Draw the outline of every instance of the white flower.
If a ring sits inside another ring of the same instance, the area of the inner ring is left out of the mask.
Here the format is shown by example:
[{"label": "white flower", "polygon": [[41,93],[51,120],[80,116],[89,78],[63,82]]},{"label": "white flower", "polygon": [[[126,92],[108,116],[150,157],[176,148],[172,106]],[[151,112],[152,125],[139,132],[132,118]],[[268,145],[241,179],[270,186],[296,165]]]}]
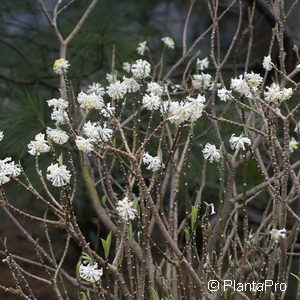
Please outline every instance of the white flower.
[{"label": "white flower", "polygon": [[270,232],[270,233],[272,240],[276,241],[277,242],[278,242],[280,238],[284,238],[282,239],[286,238],[286,229],[284,228],[279,230],[277,229],[272,229]]},{"label": "white flower", "polygon": [[165,37],[161,39],[166,46],[171,49],[174,49],[175,45],[175,44],[174,40],[170,37]]},{"label": "white flower", "polygon": [[141,54],[139,55],[144,56],[145,51],[149,49],[147,45],[147,41],[142,41],[144,42],[140,42],[138,45],[137,50],[138,54]]},{"label": "white flower", "polygon": [[107,106],[102,107],[104,108],[100,110],[102,111],[100,111],[103,116],[105,117],[109,117],[114,114],[115,109],[114,106],[113,108],[109,102],[108,104],[105,105]]},{"label": "white flower", "polygon": [[151,71],[151,66],[146,60],[138,59],[132,66],[131,71],[135,78],[141,79],[145,78],[149,76]]},{"label": "white flower", "polygon": [[271,60],[271,56],[269,55],[270,56],[265,56],[263,60],[263,64],[262,64],[264,69],[267,71],[269,71],[273,68],[273,64]]},{"label": "white flower", "polygon": [[184,122],[186,121],[190,121],[191,122],[195,121],[202,116],[203,110],[205,106],[204,104],[205,100],[205,96],[198,95],[197,98],[187,97],[186,96],[187,101],[183,102],[184,101],[178,102],[164,102],[161,109],[162,113],[167,113],[168,115],[169,120],[177,125],[179,125]]},{"label": "white flower", "polygon": [[92,151],[94,147],[93,146],[93,142],[95,142],[95,140],[90,138],[85,139],[85,138],[81,136],[77,136],[75,140],[76,145],[79,150],[84,152],[88,152]]},{"label": "white flower", "polygon": [[62,58],[55,60],[54,64],[53,65],[53,69],[55,73],[61,75],[65,73],[67,73],[67,71],[70,65],[68,61],[66,59]]},{"label": "white flower", "polygon": [[0,168],[3,172],[4,169],[11,177],[16,177],[20,175],[21,173],[21,167],[19,164],[15,164],[11,157],[8,157],[3,160],[0,160]]},{"label": "white flower", "polygon": [[0,169],[0,185],[2,185],[10,181],[10,177],[8,176],[9,174],[7,172]]},{"label": "white flower", "polygon": [[116,81],[112,83],[107,87],[107,93],[111,98],[115,100],[122,99],[126,93],[127,89],[127,88],[124,84],[119,81]]},{"label": "white flower", "polygon": [[300,143],[296,141],[294,137],[293,136],[289,143],[289,149],[292,154],[295,150],[299,149],[298,148],[298,144]]},{"label": "white flower", "polygon": [[265,93],[264,91],[265,100],[270,102],[274,102],[279,100],[281,92],[280,86],[278,84],[274,83],[272,83],[271,86],[267,86],[266,89]]},{"label": "white flower", "polygon": [[246,151],[245,144],[251,145],[251,140],[248,138],[243,136],[243,134],[242,134],[238,137],[234,136],[236,135],[234,134],[233,133],[229,141],[232,149],[234,149],[238,151],[241,149]]},{"label": "white flower", "polygon": [[161,160],[159,156],[154,157],[152,156],[147,152],[143,155],[143,163],[148,165],[147,169],[152,171],[155,172],[162,168],[164,165]]},{"label": "white flower", "polygon": [[131,71],[131,64],[127,62],[124,62],[122,66],[123,70],[127,72],[128,73],[132,72]]},{"label": "white flower", "polygon": [[105,122],[102,128],[98,123],[92,123],[89,121],[84,125],[83,130],[85,135],[90,138],[95,140],[96,141],[107,143],[110,139],[111,141],[113,131],[111,129],[107,128],[107,124]]},{"label": "white flower", "polygon": [[99,138],[100,141],[106,143],[110,140],[112,139],[113,130],[109,128],[107,128],[107,124],[105,122],[102,128],[100,125],[98,126]]},{"label": "white flower", "polygon": [[174,101],[170,103],[166,102],[165,101],[163,108],[168,114],[168,119],[169,119],[171,123],[176,123],[174,124],[179,125],[184,122],[188,120],[189,116],[189,114],[186,107],[184,102],[176,102]]},{"label": "white flower", "polygon": [[102,268],[98,269],[98,264],[96,263],[94,264],[90,263],[86,265],[82,264],[80,264],[79,269],[79,276],[83,279],[89,282],[93,283],[99,281],[101,277],[103,274],[103,270]]},{"label": "white flower", "polygon": [[203,110],[205,106],[204,104],[205,100],[205,97],[200,95],[198,95],[197,98],[194,98],[189,96],[185,99],[189,100],[184,104],[186,111],[188,114],[188,121],[192,122],[197,120],[198,119],[202,116]]},{"label": "white flower", "polygon": [[126,221],[130,220],[134,220],[137,212],[136,209],[134,209],[132,208],[133,202],[129,202],[129,200],[126,196],[124,199],[118,201],[116,208],[117,211],[119,216],[123,218]]},{"label": "white flower", "polygon": [[0,141],[2,141],[4,137],[4,135],[3,131],[0,131]]},{"label": "white flower", "polygon": [[47,179],[52,182],[53,186],[57,187],[61,187],[64,186],[70,182],[70,178],[71,176],[70,171],[68,171],[65,165],[63,165],[59,166],[57,162],[56,164],[51,164],[47,169]]},{"label": "white flower", "polygon": [[112,72],[114,73],[106,73],[106,80],[110,83],[112,83],[116,81],[118,76],[118,72],[116,71]]},{"label": "white flower", "polygon": [[8,182],[9,182],[11,177],[16,177],[20,175],[21,173],[21,169],[20,165],[16,164],[13,162],[11,157],[8,157],[0,161],[0,185],[4,184]]},{"label": "white flower", "polygon": [[69,138],[68,134],[64,131],[60,129],[53,129],[48,127],[46,131],[48,138],[54,142],[54,143],[61,144],[61,145],[66,143],[67,142]]},{"label": "white flower", "polygon": [[57,125],[62,125],[66,123],[69,119],[67,112],[63,109],[54,109],[52,113],[51,114],[51,119],[56,122],[54,123]]},{"label": "white flower", "polygon": [[145,96],[144,94],[142,101],[143,107],[147,109],[148,110],[153,111],[158,109],[160,105],[161,101],[161,98],[159,96],[152,94],[148,95],[147,93]]},{"label": "white flower", "polygon": [[85,125],[84,123],[83,130],[84,133],[87,137],[95,139],[98,138],[99,133],[98,132],[98,128],[97,123],[91,123],[89,120]]},{"label": "white flower", "polygon": [[93,82],[92,84],[88,86],[87,94],[88,92],[88,94],[92,94],[94,93],[98,96],[103,96],[105,94],[105,90],[103,86],[99,83]]},{"label": "white flower", "polygon": [[261,74],[254,73],[253,71],[250,73],[245,73],[245,76],[244,76],[249,86],[251,86],[252,90],[256,91],[256,89],[254,88],[256,88],[262,83],[263,79],[260,75]]},{"label": "white flower", "polygon": [[122,83],[125,87],[127,93],[133,93],[137,92],[140,88],[140,84],[133,78],[129,78],[123,77],[123,81]]},{"label": "white flower", "polygon": [[295,127],[294,132],[298,134],[299,136],[300,134],[300,122],[298,122]]},{"label": "white flower", "polygon": [[55,109],[66,109],[68,106],[68,102],[65,100],[61,98],[58,99],[54,98],[53,99],[47,100],[47,102],[49,107],[53,107]]},{"label": "white flower", "polygon": [[221,155],[219,149],[218,151],[215,145],[211,145],[210,143],[207,143],[202,151],[203,153],[203,155],[206,160],[209,159],[209,162],[212,163],[213,161],[218,162],[220,159]]},{"label": "white flower", "polygon": [[266,89],[265,93],[264,91],[265,100],[269,102],[273,102],[284,101],[288,100],[292,95],[293,93],[292,88],[283,88],[282,91],[280,87],[278,84],[274,83],[272,83],[271,86],[267,86]]},{"label": "white flower", "polygon": [[183,86],[179,84],[173,84],[169,81],[167,81],[167,85],[165,86],[164,91],[166,93],[168,93],[168,90],[173,90],[171,91],[175,93],[179,90],[185,90],[185,88],[183,88]]},{"label": "white flower", "polygon": [[151,82],[147,84],[147,89],[146,91],[150,94],[156,95],[158,96],[162,96],[164,91],[162,86],[159,84],[155,82]]},{"label": "white flower", "polygon": [[283,90],[281,92],[280,99],[281,101],[285,101],[289,99],[290,99],[293,94],[293,92],[292,88],[283,88]]},{"label": "white flower", "polygon": [[210,87],[212,78],[210,74],[206,74],[203,73],[199,74],[193,75],[192,84],[194,88],[198,90],[202,89],[206,89]]},{"label": "white flower", "polygon": [[83,92],[80,92],[78,95],[77,100],[80,105],[80,107],[84,109],[89,110],[93,109],[100,110],[103,108],[104,104],[102,96],[98,95],[95,93],[87,94]]},{"label": "white flower", "polygon": [[32,155],[38,155],[41,153],[45,153],[50,151],[50,147],[48,143],[45,139],[45,134],[40,133],[35,136],[35,140],[31,141],[28,145],[28,152]]},{"label": "white flower", "polygon": [[198,58],[197,57],[196,66],[197,70],[201,70],[201,71],[206,69],[207,67],[208,69],[209,62],[207,57],[205,57],[205,58],[201,60]]},{"label": "white flower", "polygon": [[225,89],[227,88],[221,88],[223,89],[219,89],[217,92],[218,96],[219,97],[221,101],[227,102],[228,99],[229,101],[232,97],[232,91]]},{"label": "white flower", "polygon": [[241,95],[248,97],[251,95],[251,91],[245,79],[243,79],[243,75],[240,75],[239,78],[235,78],[231,79],[231,89],[232,89],[237,92]]}]

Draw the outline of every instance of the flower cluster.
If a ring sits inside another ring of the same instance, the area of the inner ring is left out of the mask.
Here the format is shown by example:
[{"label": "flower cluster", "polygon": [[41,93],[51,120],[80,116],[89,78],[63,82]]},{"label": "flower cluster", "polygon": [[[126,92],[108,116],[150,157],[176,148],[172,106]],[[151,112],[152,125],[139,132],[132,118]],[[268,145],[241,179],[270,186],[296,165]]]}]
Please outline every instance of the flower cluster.
[{"label": "flower cluster", "polygon": [[197,74],[193,75],[192,84],[193,87],[197,90],[205,90],[211,87],[212,82],[212,78],[210,74],[206,74],[202,72],[200,73],[202,74]]},{"label": "flower cluster", "polygon": [[164,102],[164,105],[162,107],[162,112],[166,112],[168,115],[169,120],[173,123],[177,125],[179,125],[186,121],[191,122],[195,121],[201,117],[205,106],[204,104],[205,100],[205,97],[201,95],[198,95],[197,98],[189,97],[186,98],[186,101],[176,102],[175,101],[168,103],[170,102]]},{"label": "flower cluster", "polygon": [[54,98],[47,101],[49,107],[53,107],[53,111],[51,115],[51,119],[57,123],[54,124],[58,125],[62,125],[69,121],[68,114],[67,115],[68,102],[61,98],[58,99]]},{"label": "flower cluster", "polygon": [[133,202],[130,202],[128,198],[128,197],[123,198],[123,199],[118,201],[116,208],[117,211],[119,216],[123,218],[125,221],[134,220],[137,212],[136,209],[132,208]]},{"label": "flower cluster", "polygon": [[232,89],[242,96],[244,96],[248,98],[253,99],[258,91],[259,91],[259,87],[261,84],[263,80],[263,78],[258,74],[252,72],[250,73],[246,73],[243,75],[241,75],[237,78],[235,78],[231,79],[231,89]]},{"label": "flower cluster", "polygon": [[295,127],[294,132],[298,134],[299,136],[300,134],[300,122],[298,122]]},{"label": "flower cluster", "polygon": [[123,98],[127,91],[126,85],[122,82],[118,80],[116,81],[111,83],[107,88],[107,94],[114,100],[118,100]]},{"label": "flower cluster", "polygon": [[61,75],[67,73],[67,71],[70,65],[68,61],[66,60],[67,59],[62,58],[55,60],[55,61],[53,65],[53,69],[55,73]]},{"label": "flower cluster", "polygon": [[142,103],[144,108],[151,111],[157,110],[160,106],[162,100],[161,100],[160,96],[153,94],[147,94],[143,96]]},{"label": "flower cluster", "polygon": [[71,176],[70,171],[68,171],[65,165],[60,165],[59,167],[58,163],[54,164],[51,164],[47,169],[47,179],[52,182],[53,186],[57,187],[61,187],[64,186],[70,182],[70,178]]},{"label": "flower cluster", "polygon": [[165,165],[162,162],[160,157],[158,156],[154,156],[156,157],[151,156],[147,151],[143,156],[143,162],[144,164],[148,164],[147,169],[152,171],[155,172],[162,168]]},{"label": "flower cluster", "polygon": [[145,52],[145,51],[149,50],[148,46],[147,45],[147,41],[142,41],[144,42],[140,42],[138,45],[137,50],[138,54],[141,54],[139,55],[144,56]]},{"label": "flower cluster", "polygon": [[265,100],[269,102],[279,102],[288,100],[291,96],[292,96],[293,92],[292,88],[285,88],[281,89],[279,85],[275,83],[272,83],[271,86],[267,86],[266,89],[266,91],[264,93]]},{"label": "flower cluster", "polygon": [[105,89],[100,83],[94,82],[92,84],[88,86],[87,93],[88,94],[96,94],[98,96],[103,96],[105,93]]},{"label": "flower cluster", "polygon": [[208,143],[205,146],[205,147],[202,152],[203,152],[203,155],[206,160],[209,159],[210,164],[211,163],[215,161],[216,162],[218,162],[220,160],[221,156],[220,152],[216,147],[215,145],[210,145],[212,144]]},{"label": "flower cluster", "polygon": [[97,263],[93,264],[94,263],[88,263],[87,265],[81,264],[80,263],[79,270],[79,276],[83,279],[91,283],[92,283],[96,282],[100,280],[103,274],[103,269],[101,268],[99,269]]},{"label": "flower cluster", "polygon": [[174,49],[175,45],[175,44],[174,40],[170,37],[164,37],[161,39],[166,46],[171,49]]},{"label": "flower cluster", "polygon": [[103,126],[102,126],[95,122],[95,124],[89,121],[84,125],[83,129],[84,133],[87,137],[91,139],[91,141],[96,142],[106,143],[111,140],[113,131],[112,130],[112,129],[107,128],[107,124],[105,122]]},{"label": "flower cluster", "polygon": [[284,228],[279,230],[277,229],[272,229],[270,232],[271,238],[276,242],[278,242],[280,238],[285,239],[286,237],[286,229]]},{"label": "flower cluster", "polygon": [[67,133],[64,131],[60,129],[53,129],[49,127],[48,127],[46,131],[47,137],[52,141],[57,144],[61,144],[60,145],[64,144],[68,141],[69,137]]},{"label": "flower cluster", "polygon": [[80,92],[78,95],[77,100],[80,105],[81,108],[88,110],[96,109],[97,110],[101,110],[104,106],[103,98],[100,95],[93,92],[91,94],[87,94],[83,92]]},{"label": "flower cluster", "polygon": [[21,167],[13,162],[11,157],[8,157],[0,161],[0,185],[2,185],[8,182],[9,182],[11,177],[16,177],[20,175],[21,173]]},{"label": "flower cluster", "polygon": [[295,150],[299,149],[298,148],[298,144],[300,143],[296,141],[294,137],[293,136],[289,143],[289,149],[292,154]]},{"label": "flower cluster", "polygon": [[205,58],[201,60],[198,58],[196,62],[196,66],[197,70],[201,70],[202,71],[206,69],[207,67],[208,69],[209,63],[208,59],[206,56]]},{"label": "flower cluster", "polygon": [[28,144],[28,152],[32,155],[40,155],[41,153],[45,153],[50,151],[51,148],[47,141],[45,139],[45,134],[39,133],[35,136],[35,139]]},{"label": "flower cluster", "polygon": [[263,68],[267,71],[268,71],[272,70],[273,66],[272,59],[271,61],[271,56],[269,55],[270,56],[265,56],[263,62]]},{"label": "flower cluster", "polygon": [[232,98],[232,91],[226,89],[226,88],[222,88],[218,90],[217,93],[217,94],[221,101],[222,101],[226,102]]},{"label": "flower cluster", "polygon": [[243,136],[243,134],[242,134],[238,137],[234,136],[236,135],[234,134],[233,133],[229,141],[232,149],[235,150],[239,151],[241,148],[244,152],[246,149],[246,144],[250,146],[251,144],[251,140],[248,138]]},{"label": "flower cluster", "polygon": [[77,147],[80,151],[86,152],[90,152],[94,150],[94,145],[92,144],[96,141],[93,139],[89,138],[85,138],[81,136],[77,136],[75,140],[75,143]]},{"label": "flower cluster", "polygon": [[151,71],[151,67],[150,62],[149,64],[146,60],[138,59],[131,67],[131,71],[134,77],[138,79],[143,79],[149,77]]}]

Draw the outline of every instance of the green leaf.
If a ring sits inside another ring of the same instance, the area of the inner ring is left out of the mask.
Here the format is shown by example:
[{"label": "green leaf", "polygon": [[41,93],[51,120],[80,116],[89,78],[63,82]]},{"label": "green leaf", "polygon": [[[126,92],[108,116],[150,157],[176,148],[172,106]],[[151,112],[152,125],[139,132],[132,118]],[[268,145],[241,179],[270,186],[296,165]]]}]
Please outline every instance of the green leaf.
[{"label": "green leaf", "polygon": [[0,241],[4,248],[7,249],[7,237],[3,238],[5,239],[0,238]]},{"label": "green leaf", "polygon": [[191,222],[191,227],[193,232],[194,231],[196,224],[196,222],[198,215],[199,208],[195,206],[192,206]]},{"label": "green leaf", "polygon": [[76,277],[79,278],[79,268],[81,263],[81,259],[80,257],[76,265]]},{"label": "green leaf", "polygon": [[63,164],[63,153],[61,153],[58,160],[59,164],[59,166],[62,166]]},{"label": "green leaf", "polygon": [[152,286],[151,288],[151,292],[152,300],[159,300],[159,298],[158,294],[154,288]]},{"label": "green leaf", "polygon": [[101,198],[101,202],[104,206],[105,204],[107,199],[106,195],[103,195]]},{"label": "green leaf", "polygon": [[86,253],[84,252],[82,252],[81,261],[83,261],[85,263],[89,263],[93,262],[92,258]]},{"label": "green leaf", "polygon": [[184,231],[185,237],[186,242],[188,243],[190,239],[190,232],[188,227],[184,227]]},{"label": "green leaf", "polygon": [[189,134],[193,134],[194,132],[195,126],[195,122],[194,121],[190,123],[190,125]]},{"label": "green leaf", "polygon": [[300,282],[300,276],[297,275],[293,273],[289,273],[294,277]]},{"label": "green leaf", "polygon": [[80,299],[83,300],[90,300],[91,298],[90,299],[90,295],[89,291],[85,292],[80,292]]},{"label": "green leaf", "polygon": [[133,224],[129,223],[128,230],[128,239],[129,245],[132,245],[134,238],[134,234],[132,229],[132,225]]},{"label": "green leaf", "polygon": [[112,233],[110,232],[107,237],[106,240],[102,239],[101,238],[102,245],[104,249],[106,259],[108,257],[110,250],[112,237]]},{"label": "green leaf", "polygon": [[67,99],[67,94],[66,89],[59,89],[59,90],[61,97],[61,98],[66,99]]},{"label": "green leaf", "polygon": [[136,200],[134,200],[132,206],[133,209],[136,209],[138,217],[139,215],[140,217],[140,208],[138,204],[138,201]]},{"label": "green leaf", "polygon": [[161,148],[159,147],[158,151],[158,155],[161,160],[162,160],[163,157]]},{"label": "green leaf", "polygon": [[47,219],[48,209],[46,209],[43,215],[43,219]]},{"label": "green leaf", "polygon": [[82,263],[86,264],[89,263],[93,262],[92,258],[86,253],[84,252],[83,251],[76,265],[76,276],[79,277],[79,268]]}]

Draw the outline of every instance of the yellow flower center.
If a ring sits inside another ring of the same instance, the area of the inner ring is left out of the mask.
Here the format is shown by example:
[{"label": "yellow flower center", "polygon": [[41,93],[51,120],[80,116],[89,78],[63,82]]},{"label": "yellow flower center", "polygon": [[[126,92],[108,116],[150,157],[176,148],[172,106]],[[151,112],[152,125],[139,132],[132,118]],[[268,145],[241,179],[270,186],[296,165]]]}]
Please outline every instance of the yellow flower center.
[{"label": "yellow flower center", "polygon": [[60,59],[55,60],[53,65],[53,69],[54,68],[60,67],[58,66],[66,60],[64,58],[60,58]]}]

